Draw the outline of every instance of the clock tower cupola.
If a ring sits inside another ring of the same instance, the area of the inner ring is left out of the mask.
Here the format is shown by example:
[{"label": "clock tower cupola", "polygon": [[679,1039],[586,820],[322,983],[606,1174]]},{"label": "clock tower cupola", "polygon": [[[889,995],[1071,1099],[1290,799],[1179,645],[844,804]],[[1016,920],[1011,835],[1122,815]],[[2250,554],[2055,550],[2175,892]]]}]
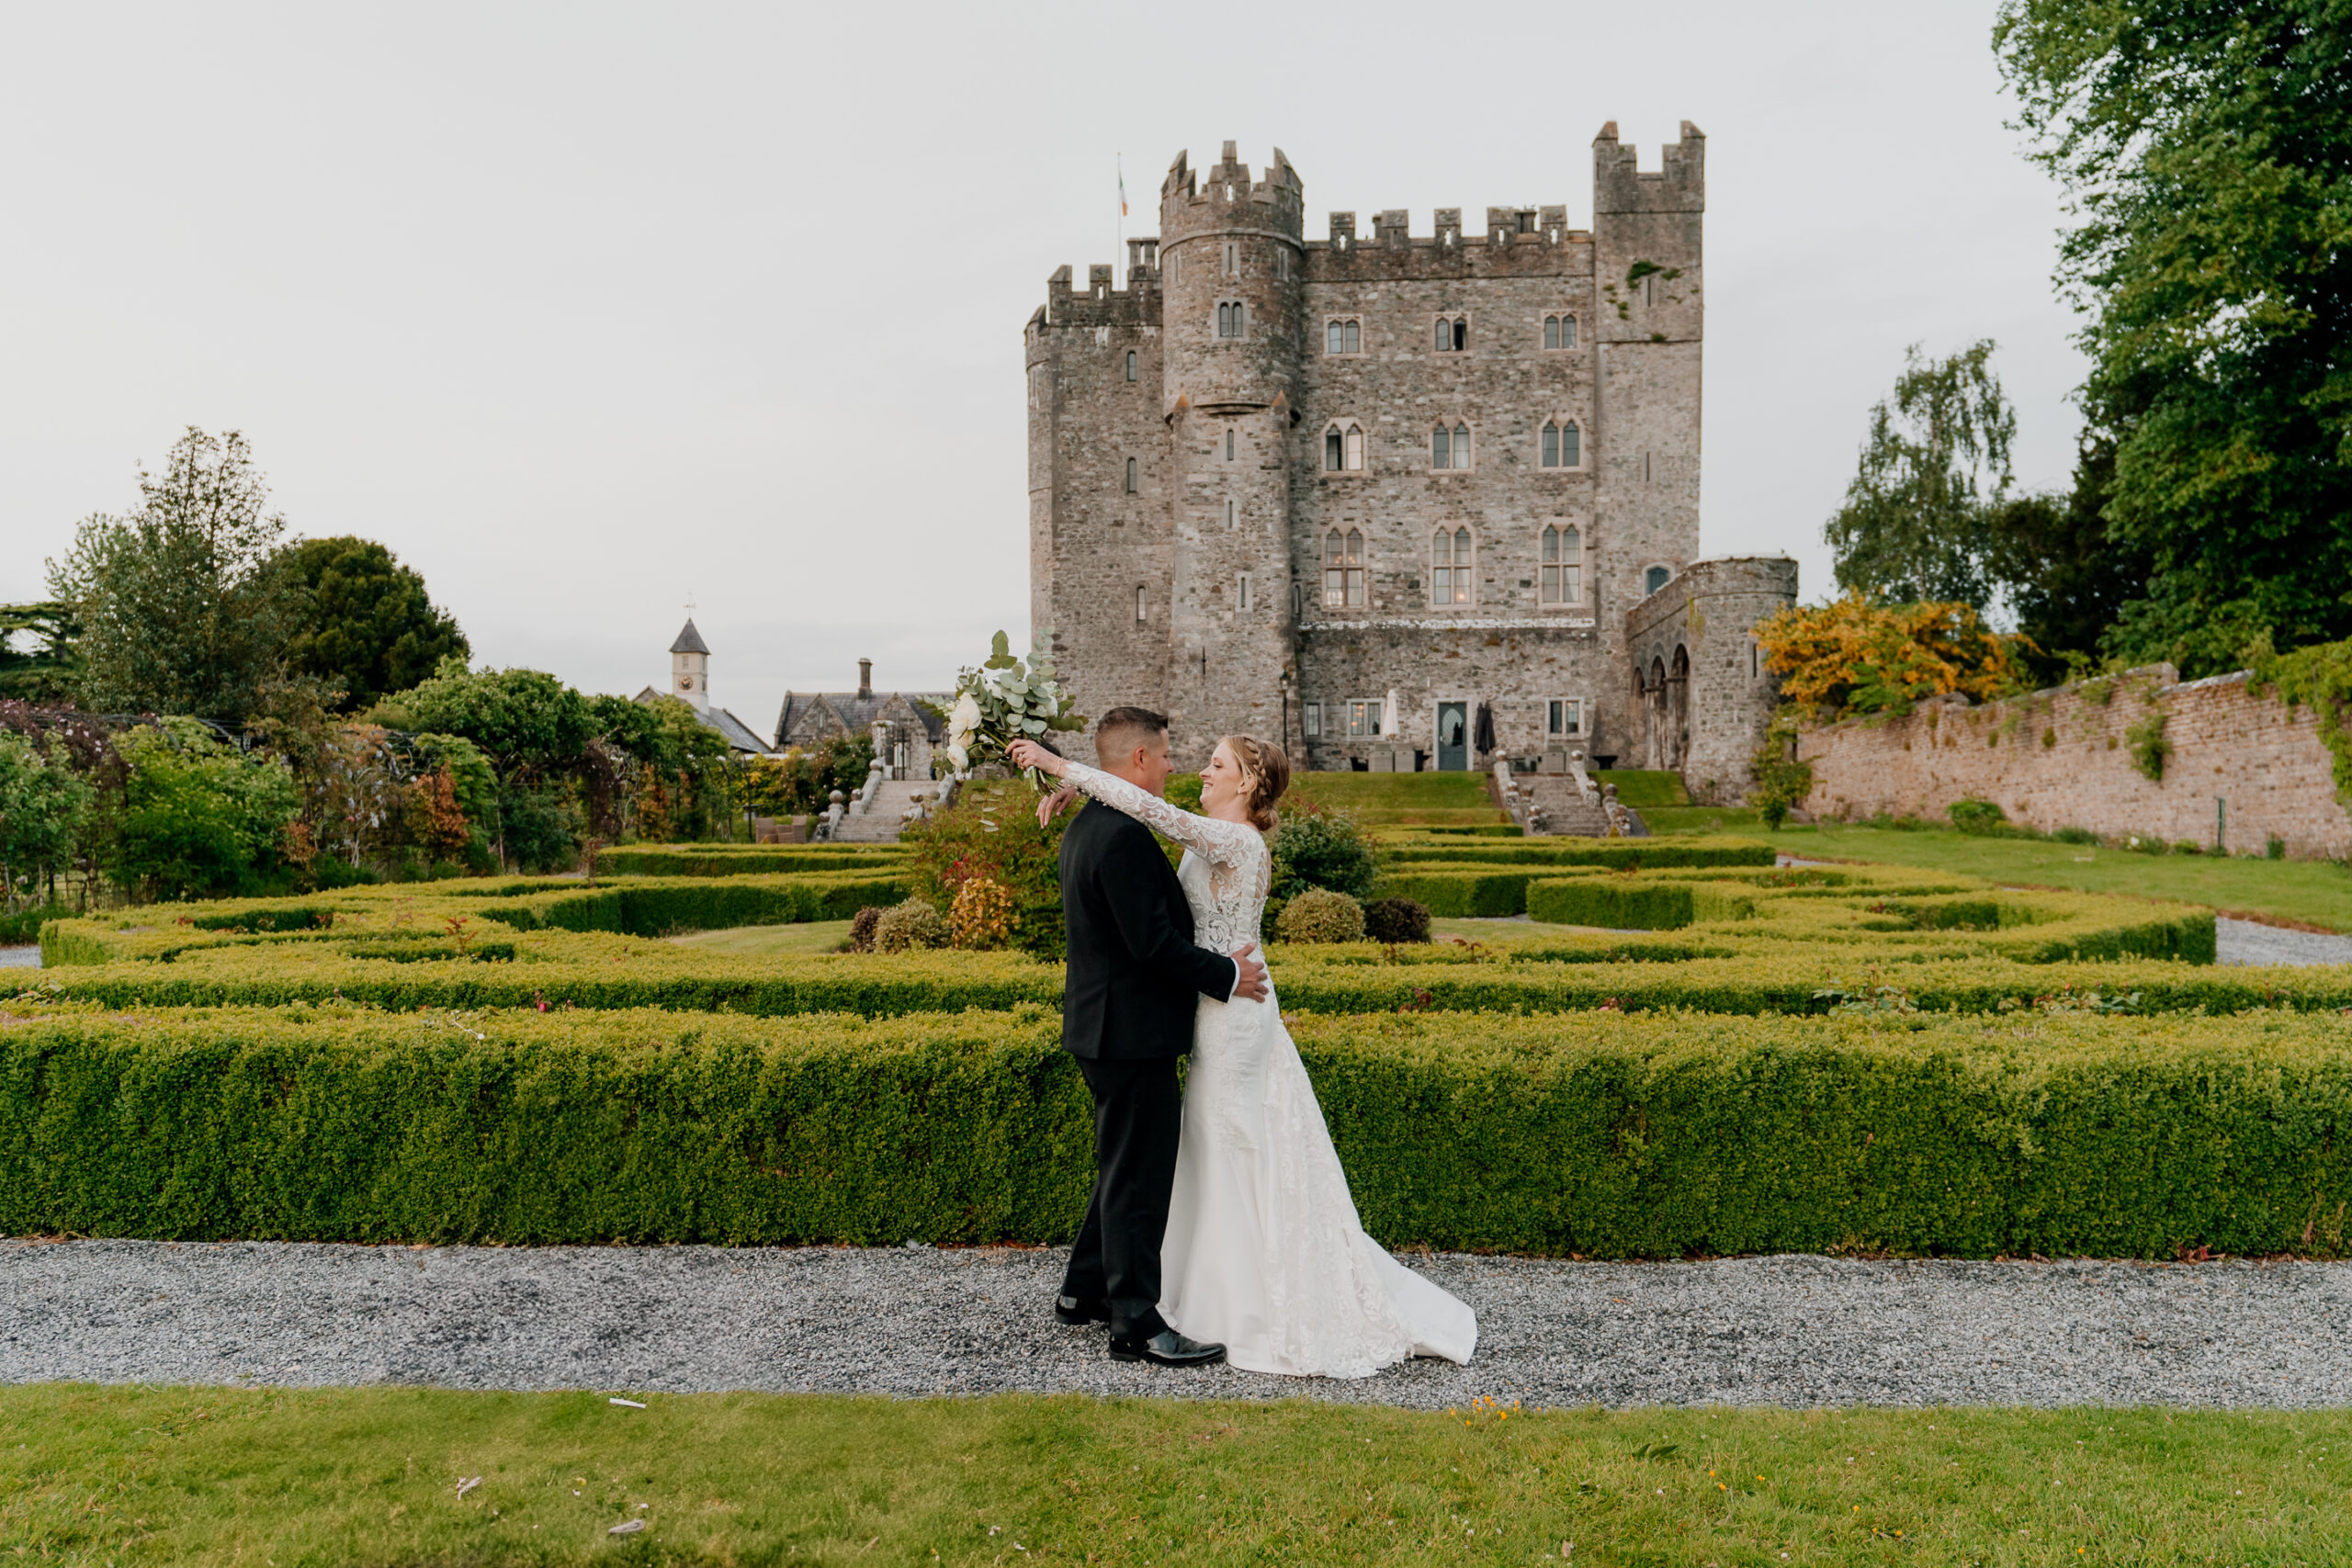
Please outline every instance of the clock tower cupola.
[{"label": "clock tower cupola", "polygon": [[707,672],[709,650],[690,617],[670,649],[673,665],[673,694],[689,703],[700,712],[708,710]]}]

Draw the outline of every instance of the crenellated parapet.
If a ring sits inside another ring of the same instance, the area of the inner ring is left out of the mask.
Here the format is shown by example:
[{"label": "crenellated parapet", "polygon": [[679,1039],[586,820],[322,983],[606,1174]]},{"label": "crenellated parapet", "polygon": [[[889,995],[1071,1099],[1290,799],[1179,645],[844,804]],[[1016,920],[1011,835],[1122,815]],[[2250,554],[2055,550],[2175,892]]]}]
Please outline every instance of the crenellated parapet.
[{"label": "crenellated parapet", "polygon": [[1704,136],[1691,121],[1680,123],[1680,140],[1661,149],[1661,169],[1651,174],[1639,171],[1636,150],[1620,142],[1616,121],[1606,122],[1593,142],[1595,213],[1699,213],[1704,210]]},{"label": "crenellated parapet", "polygon": [[1161,301],[1156,273],[1132,270],[1127,289],[1114,288],[1112,266],[1097,263],[1090,267],[1088,282],[1082,289],[1075,285],[1070,265],[1059,266],[1047,279],[1046,302],[1031,318],[1031,328],[1157,326],[1160,321]]}]

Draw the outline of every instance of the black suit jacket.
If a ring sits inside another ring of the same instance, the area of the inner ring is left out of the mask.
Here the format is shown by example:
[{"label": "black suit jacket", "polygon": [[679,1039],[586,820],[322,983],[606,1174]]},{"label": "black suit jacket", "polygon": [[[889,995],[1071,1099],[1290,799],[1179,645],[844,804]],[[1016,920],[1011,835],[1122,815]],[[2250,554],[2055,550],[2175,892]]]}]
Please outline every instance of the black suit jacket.
[{"label": "black suit jacket", "polygon": [[1238,978],[1234,960],[1194,945],[1195,927],[1182,888],[1153,833],[1135,818],[1098,803],[1088,803],[1068,827],[1060,848],[1059,865],[1068,953],[1062,1048],[1078,1057],[1105,1060],[1140,1060],[1182,1055],[1193,1045],[1197,995],[1229,1000]]}]

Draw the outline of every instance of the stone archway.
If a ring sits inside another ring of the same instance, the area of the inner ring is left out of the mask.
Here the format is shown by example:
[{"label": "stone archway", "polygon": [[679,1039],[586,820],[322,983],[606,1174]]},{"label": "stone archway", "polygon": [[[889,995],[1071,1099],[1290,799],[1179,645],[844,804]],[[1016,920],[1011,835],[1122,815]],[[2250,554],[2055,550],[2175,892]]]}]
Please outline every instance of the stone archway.
[{"label": "stone archway", "polygon": [[1671,666],[1666,675],[1667,695],[1664,706],[1668,716],[1667,750],[1668,755],[1664,766],[1678,772],[1685,766],[1689,754],[1691,720],[1690,703],[1690,660],[1687,647],[1678,643]]},{"label": "stone archway", "polygon": [[1667,670],[1662,659],[1654,654],[1643,680],[1645,745],[1645,767],[1654,770],[1667,766],[1664,758],[1668,732],[1667,694]]}]

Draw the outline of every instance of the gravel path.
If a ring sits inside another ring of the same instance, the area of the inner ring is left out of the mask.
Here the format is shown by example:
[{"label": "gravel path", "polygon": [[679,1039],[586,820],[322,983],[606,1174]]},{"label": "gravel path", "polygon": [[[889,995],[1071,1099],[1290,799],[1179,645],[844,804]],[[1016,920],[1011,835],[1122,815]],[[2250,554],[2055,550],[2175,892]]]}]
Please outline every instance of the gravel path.
[{"label": "gravel path", "polygon": [[2300,931],[2217,915],[2217,962],[2222,964],[2316,965],[2352,963],[2352,937]]},{"label": "gravel path", "polygon": [[1733,1404],[2352,1405],[2352,1264],[1873,1262],[1793,1256],[1667,1264],[1602,1264],[1440,1255],[1416,1264],[1478,1309],[1483,1344],[1470,1368],[1419,1360],[1353,1384],[1117,1366],[1103,1357],[1101,1330],[1061,1329],[1047,1314],[1064,1254],[1034,1249],[389,1248],[292,1244],[0,1241],[0,1382],[65,1380],[305,1385],[391,1382],[475,1388],[684,1392],[736,1389],[924,1395],[1021,1390],[1260,1398],[1296,1395],[1442,1408],[1483,1393],[1544,1404]]}]

